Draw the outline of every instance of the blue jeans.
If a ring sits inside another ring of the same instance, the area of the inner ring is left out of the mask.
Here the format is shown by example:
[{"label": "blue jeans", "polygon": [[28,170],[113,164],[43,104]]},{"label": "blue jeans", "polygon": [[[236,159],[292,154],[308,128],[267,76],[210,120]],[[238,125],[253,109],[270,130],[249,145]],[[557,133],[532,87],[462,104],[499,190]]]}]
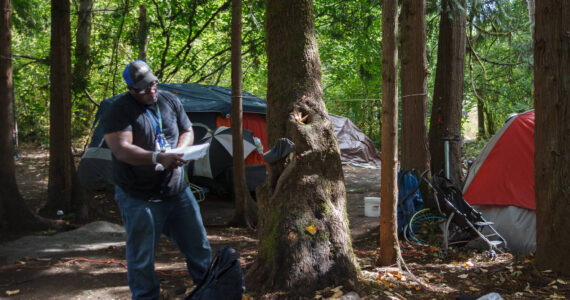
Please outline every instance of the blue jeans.
[{"label": "blue jeans", "polygon": [[211,263],[211,250],[202,221],[199,207],[194,196],[188,188],[178,197],[164,201],[152,201],[137,199],[130,197],[119,187],[115,185],[115,198],[119,206],[127,236],[126,249],[126,254],[128,270],[127,275],[129,286],[132,293],[132,299],[160,299],[160,293],[159,280],[155,272],[154,265],[155,252],[160,237],[162,233],[169,237],[185,256],[188,270],[193,281],[197,284],[205,275]]}]

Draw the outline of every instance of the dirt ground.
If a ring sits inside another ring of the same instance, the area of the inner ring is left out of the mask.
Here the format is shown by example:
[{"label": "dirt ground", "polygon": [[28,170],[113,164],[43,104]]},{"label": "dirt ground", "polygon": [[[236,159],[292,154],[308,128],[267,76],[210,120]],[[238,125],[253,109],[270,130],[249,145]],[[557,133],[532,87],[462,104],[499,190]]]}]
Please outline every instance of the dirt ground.
[{"label": "dirt ground", "polygon": [[[344,166],[347,195],[347,206],[354,249],[361,270],[357,290],[351,290],[334,286],[306,295],[306,299],[357,299],[356,295],[362,299],[454,299],[459,296],[477,297],[493,292],[505,299],[566,299],[570,297],[570,278],[558,276],[552,272],[535,270],[532,256],[500,254],[493,260],[482,251],[452,248],[446,258],[438,257],[439,247],[404,243],[401,249],[408,271],[390,267],[374,267],[379,243],[379,218],[364,217],[364,196],[380,196],[380,170]],[[126,279],[126,264],[123,243],[92,250],[18,257],[16,261],[3,264],[0,260],[0,299],[131,299]],[[229,245],[240,251],[242,265],[246,271],[255,258],[257,246],[257,237],[254,231],[223,226],[233,215],[233,204],[227,199],[209,196],[200,204],[209,239],[214,250],[223,245]],[[17,176],[20,192],[31,207],[37,208],[43,203],[47,190],[47,149],[32,147],[21,151],[17,166]],[[161,283],[163,299],[182,299],[194,285],[185,271],[184,259],[169,241],[162,239],[157,252],[156,267]],[[97,196],[105,213],[93,221],[106,221],[120,225],[120,218],[115,202],[102,194]],[[276,295],[253,295],[245,291],[249,299],[269,299]],[[4,233],[3,243],[18,238],[13,234]],[[47,231],[31,233],[40,236],[50,236],[56,232]],[[288,298],[285,293],[280,298]]]}]

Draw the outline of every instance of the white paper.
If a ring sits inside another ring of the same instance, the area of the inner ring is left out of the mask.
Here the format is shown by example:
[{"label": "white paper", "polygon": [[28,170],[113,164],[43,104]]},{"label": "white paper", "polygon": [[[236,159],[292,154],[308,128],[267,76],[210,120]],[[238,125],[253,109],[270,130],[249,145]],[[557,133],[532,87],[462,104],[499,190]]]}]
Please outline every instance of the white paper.
[{"label": "white paper", "polygon": [[181,159],[188,160],[195,160],[199,159],[203,157],[207,154],[210,144],[209,143],[205,143],[205,144],[194,145],[190,146],[172,149],[165,151],[168,153],[173,153],[184,154],[183,158]]}]

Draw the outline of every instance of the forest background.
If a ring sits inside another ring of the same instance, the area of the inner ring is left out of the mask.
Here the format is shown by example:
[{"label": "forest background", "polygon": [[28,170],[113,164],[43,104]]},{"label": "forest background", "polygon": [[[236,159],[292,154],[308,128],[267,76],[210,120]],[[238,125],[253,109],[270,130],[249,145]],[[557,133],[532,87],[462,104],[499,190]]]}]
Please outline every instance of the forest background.
[{"label": "forest background", "polygon": [[[161,82],[230,86],[231,36],[231,1],[85,0],[73,0],[71,7],[73,81],[72,136],[76,146],[83,148],[87,145],[96,108],[101,101],[126,90],[121,76],[123,68],[128,62],[138,58],[142,46],[148,62]],[[531,31],[527,0],[475,1],[466,2],[467,23],[466,28],[467,42],[463,107],[465,121],[469,112],[477,108],[477,134],[481,139],[480,145],[499,128],[509,114],[532,109],[532,91],[533,57]],[[329,112],[348,117],[380,147],[382,77],[381,70],[382,48],[381,0],[333,1],[315,0],[315,20],[322,70],[323,97]],[[16,134],[20,142],[38,142],[47,147],[49,140],[49,100],[50,2],[41,0],[13,0],[12,39],[15,113],[18,130]],[[243,39],[242,43],[243,89],[264,99],[267,89],[267,55],[265,49],[265,2],[261,0],[245,0],[243,4]],[[437,42],[441,9],[437,1],[427,1],[427,18],[428,98],[431,104],[437,59]],[[77,47],[88,33],[89,48]],[[89,33],[79,29],[89,21]],[[141,5],[147,10],[146,18],[141,18]]]}]

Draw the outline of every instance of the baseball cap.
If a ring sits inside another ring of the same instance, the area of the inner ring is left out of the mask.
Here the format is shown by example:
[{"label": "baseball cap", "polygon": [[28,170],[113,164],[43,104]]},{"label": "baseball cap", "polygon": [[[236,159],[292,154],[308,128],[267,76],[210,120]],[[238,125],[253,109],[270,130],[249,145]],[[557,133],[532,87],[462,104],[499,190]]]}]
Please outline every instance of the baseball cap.
[{"label": "baseball cap", "polygon": [[123,72],[123,77],[127,86],[132,87],[139,89],[145,88],[148,84],[154,81],[158,81],[157,77],[153,74],[150,68],[144,61],[140,60],[135,60],[126,66]]}]

